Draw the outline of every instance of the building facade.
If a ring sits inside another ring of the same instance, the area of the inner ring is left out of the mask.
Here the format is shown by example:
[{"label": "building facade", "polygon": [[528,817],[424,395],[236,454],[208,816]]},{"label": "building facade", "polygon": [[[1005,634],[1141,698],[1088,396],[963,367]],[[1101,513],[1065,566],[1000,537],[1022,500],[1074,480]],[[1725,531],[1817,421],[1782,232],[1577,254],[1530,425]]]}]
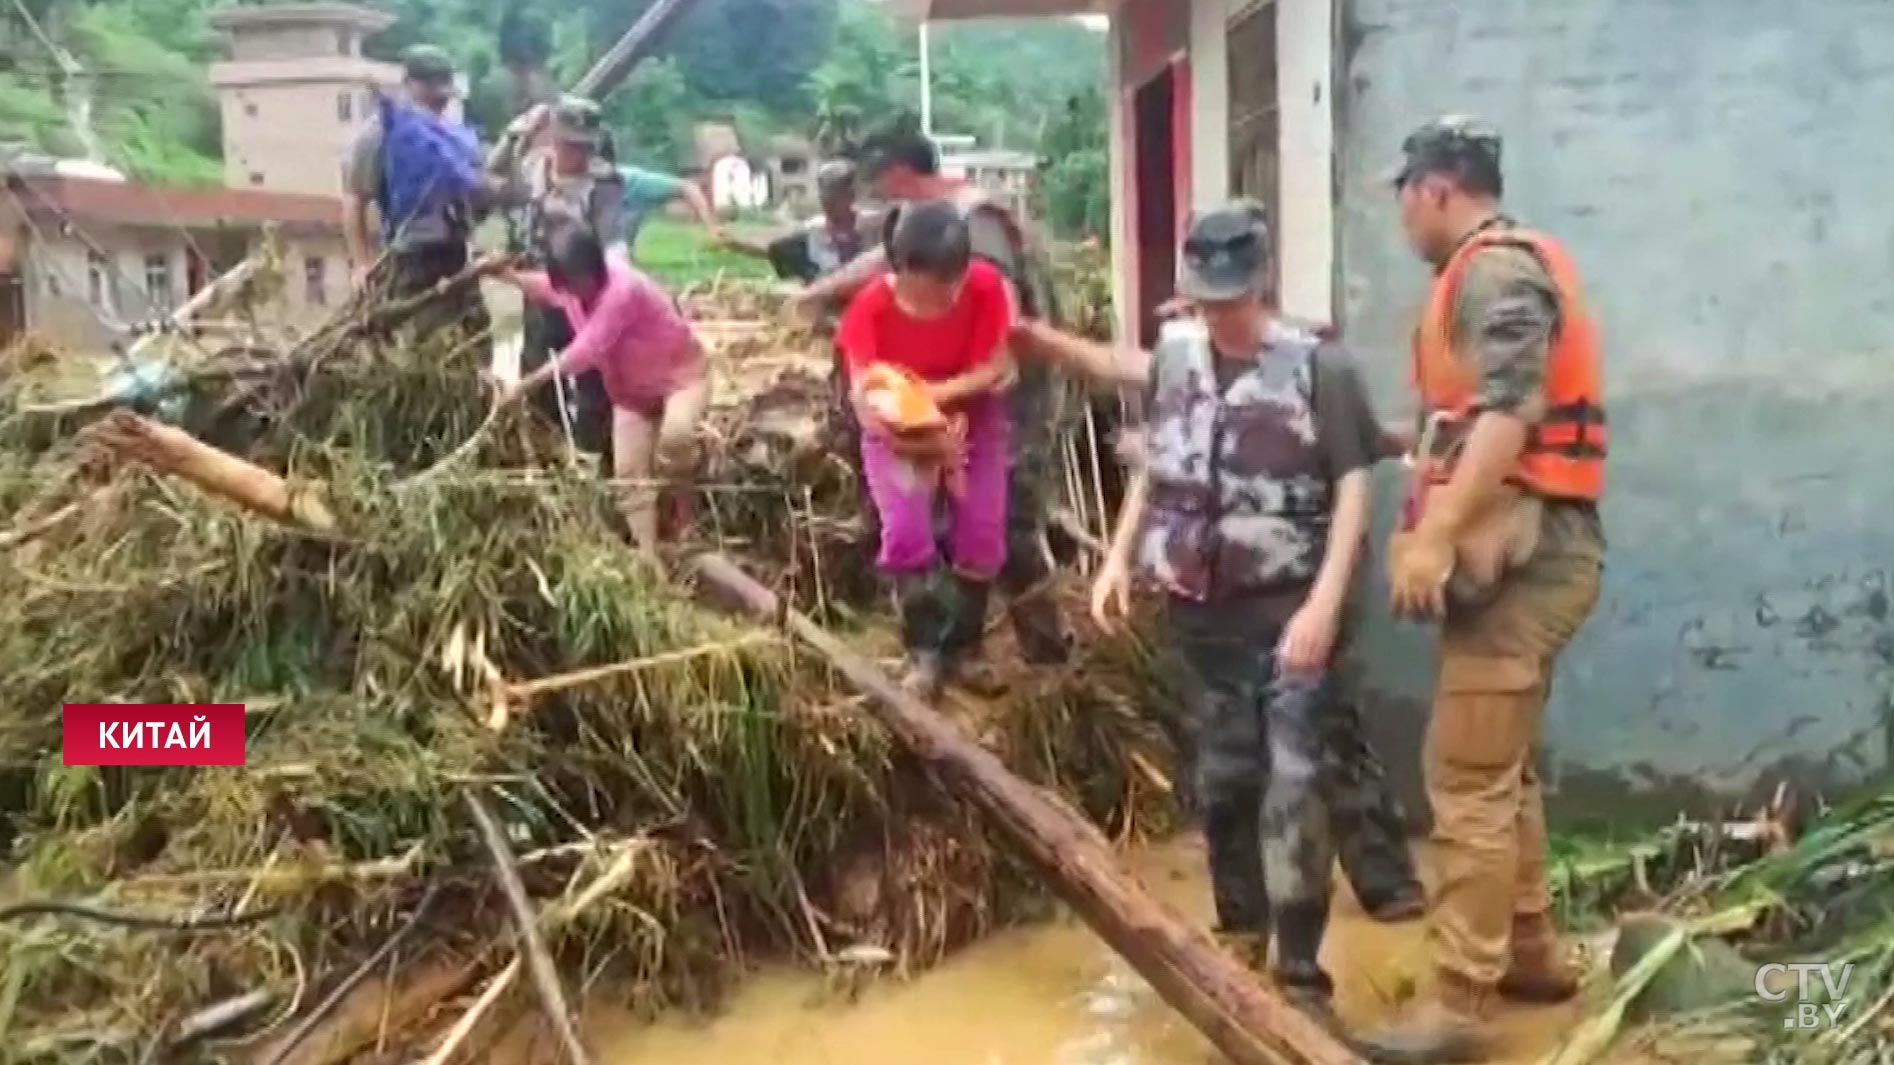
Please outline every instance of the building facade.
[{"label": "building facade", "polygon": [[[1888,583],[1894,560],[1894,479],[1887,476],[1894,383],[1882,350],[1894,324],[1894,305],[1880,295],[1894,245],[1894,214],[1880,188],[1894,145],[1877,127],[1882,103],[1894,104],[1894,6],[1851,1],[1790,8],[1751,1],[1465,0],[1450,5],[1399,0],[903,0],[920,16],[1108,14],[1112,21],[1115,285],[1123,334],[1149,338],[1175,275],[1174,246],[1188,209],[1243,192],[1269,205],[1280,245],[1278,293],[1286,313],[1334,324],[1366,363],[1384,416],[1406,413],[1407,338],[1430,277],[1404,246],[1384,173],[1407,130],[1439,113],[1478,113],[1503,130],[1509,210],[1569,243],[1605,334],[1613,451],[1605,518],[1613,549],[1603,600],[1563,665],[1546,726],[1548,786],[1565,817],[1711,805],[1785,774],[1830,787],[1885,774],[1894,762],[1894,627]],[[1352,665],[1367,715],[1412,795],[1431,670],[1428,632],[1368,610]],[[1386,521],[1398,487],[1388,469],[1379,510]]]},{"label": "building facade", "polygon": [[211,80],[219,95],[225,150],[226,184],[234,188],[259,188],[328,196],[342,195],[341,162],[350,143],[377,112],[376,91],[394,91],[401,79],[400,67],[366,58],[361,51],[364,40],[392,23],[392,15],[356,5],[323,3],[262,7],[225,7],[212,14],[212,24],[229,38],[229,58],[211,66]]},{"label": "building facade", "polygon": [[275,307],[289,328],[313,328],[346,299],[350,275],[332,198],[248,190],[156,188],[127,182],[64,176],[22,168],[0,174],[9,194],[0,198],[0,233],[6,234],[10,269],[0,269],[9,306],[0,316],[0,346],[20,329],[30,330],[77,354],[100,354],[126,342],[128,327],[165,317],[211,279],[246,258],[265,225],[276,228],[284,253],[284,287]]}]

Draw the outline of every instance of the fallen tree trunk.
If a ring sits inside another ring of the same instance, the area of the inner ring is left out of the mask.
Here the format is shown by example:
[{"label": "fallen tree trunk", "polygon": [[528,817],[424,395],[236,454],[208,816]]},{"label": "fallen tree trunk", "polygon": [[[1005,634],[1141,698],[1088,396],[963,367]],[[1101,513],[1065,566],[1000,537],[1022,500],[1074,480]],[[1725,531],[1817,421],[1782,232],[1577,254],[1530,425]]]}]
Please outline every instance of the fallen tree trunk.
[{"label": "fallen tree trunk", "polygon": [[1360,1060],[1329,1033],[1258,980],[1204,934],[1147,893],[1117,859],[1088,822],[1038,788],[1014,776],[996,757],[923,703],[902,691],[885,673],[720,555],[706,554],[694,560],[695,576],[748,614],[780,625],[821,655],[871,700],[878,717],[910,752],[924,762],[946,790],[975,806],[1002,830],[1076,912],[1156,989],[1159,994],[1237,1065],[1360,1065]]},{"label": "fallen tree trunk", "polygon": [[297,490],[283,477],[204,442],[185,431],[126,411],[115,412],[94,430],[94,437],[120,456],[136,460],[157,471],[182,477],[200,488],[283,523],[320,532],[334,532],[336,520],[316,494]]}]

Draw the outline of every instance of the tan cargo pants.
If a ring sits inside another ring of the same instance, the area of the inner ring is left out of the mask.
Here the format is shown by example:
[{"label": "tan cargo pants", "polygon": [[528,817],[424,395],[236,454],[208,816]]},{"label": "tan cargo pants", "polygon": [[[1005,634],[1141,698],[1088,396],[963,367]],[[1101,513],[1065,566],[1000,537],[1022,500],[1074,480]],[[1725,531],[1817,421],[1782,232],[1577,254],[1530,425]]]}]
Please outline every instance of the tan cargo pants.
[{"label": "tan cargo pants", "polygon": [[1435,822],[1436,884],[1428,932],[1436,965],[1480,987],[1496,985],[1508,966],[1510,932],[1516,918],[1543,915],[1551,906],[1545,871],[1546,827],[1534,756],[1556,660],[1592,610],[1598,598],[1604,547],[1592,513],[1560,506],[1546,511],[1546,536],[1535,556],[1506,579],[1493,599],[1474,609],[1450,609],[1441,634],[1441,665],[1423,759]]}]

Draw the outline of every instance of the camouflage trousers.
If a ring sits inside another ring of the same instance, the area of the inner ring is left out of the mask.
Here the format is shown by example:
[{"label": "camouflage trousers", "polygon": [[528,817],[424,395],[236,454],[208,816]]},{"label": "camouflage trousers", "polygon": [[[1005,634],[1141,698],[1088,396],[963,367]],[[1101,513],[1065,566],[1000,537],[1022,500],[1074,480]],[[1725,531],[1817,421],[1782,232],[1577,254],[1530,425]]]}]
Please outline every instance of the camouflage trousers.
[{"label": "camouflage trousers", "polygon": [[1007,558],[996,583],[1008,598],[1007,610],[1022,658],[1032,665],[1055,665],[1068,661],[1071,642],[1053,593],[1052,574],[1045,533],[1055,490],[1054,475],[1060,407],[1060,383],[1043,363],[1034,360],[1020,366],[1020,379],[1009,395],[1013,430],[1006,526]]},{"label": "camouflage trousers", "polygon": [[1274,972],[1283,984],[1327,990],[1331,982],[1316,960],[1330,914],[1330,871],[1337,850],[1344,854],[1351,880],[1365,880],[1364,905],[1419,890],[1405,843],[1403,827],[1352,706],[1337,697],[1333,677],[1293,678],[1276,671],[1272,650],[1303,597],[1300,592],[1208,605],[1173,599],[1166,622],[1184,683],[1185,712],[1177,727],[1206,841],[1218,923],[1224,933],[1274,938]]}]

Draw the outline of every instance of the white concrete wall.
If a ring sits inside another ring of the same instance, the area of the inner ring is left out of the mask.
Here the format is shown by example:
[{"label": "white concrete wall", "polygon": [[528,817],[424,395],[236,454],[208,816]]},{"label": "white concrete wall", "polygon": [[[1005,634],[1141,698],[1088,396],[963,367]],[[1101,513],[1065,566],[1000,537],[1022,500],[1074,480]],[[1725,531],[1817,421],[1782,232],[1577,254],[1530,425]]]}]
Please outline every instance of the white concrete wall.
[{"label": "white concrete wall", "polygon": [[[399,67],[364,60],[337,57],[322,59],[234,62],[213,65],[212,75],[219,92],[227,185],[240,188],[256,188],[331,196],[341,195],[343,158],[358,133],[369,123],[377,110],[372,86],[391,91],[399,84]],[[348,118],[343,117],[339,97],[349,96]]]},{"label": "white concrete wall", "polygon": [[1281,309],[1291,315],[1328,324],[1335,315],[1335,123],[1334,94],[1335,17],[1334,0],[1277,0],[1278,84],[1280,111],[1280,194],[1282,218],[1276,222],[1282,258]]},{"label": "white concrete wall", "polygon": [[1192,153],[1190,207],[1200,210],[1228,200],[1231,190],[1231,170],[1229,146],[1230,98],[1230,61],[1227,34],[1231,13],[1240,6],[1236,0],[1195,0],[1190,5],[1189,47],[1192,78],[1191,117],[1191,139]]},{"label": "white concrete wall", "polygon": [[1132,297],[1135,266],[1131,253],[1134,208],[1130,201],[1130,137],[1132,86],[1128,43],[1122,20],[1114,16],[1108,30],[1107,53],[1110,66],[1110,86],[1108,104],[1110,228],[1112,293],[1116,336],[1134,341],[1137,336],[1136,312]]},{"label": "white concrete wall", "polygon": [[[1277,4],[1278,88],[1280,108],[1281,218],[1272,221],[1283,265],[1282,306],[1287,314],[1325,323],[1334,320],[1335,218],[1334,0],[1265,0]],[[1245,60],[1228,52],[1228,29],[1233,18],[1253,6],[1246,0],[1191,0],[1189,10],[1189,58],[1191,70],[1191,208],[1199,209],[1226,201],[1231,195],[1229,64]],[[1119,29],[1114,25],[1111,53],[1116,64],[1112,122],[1113,151],[1112,178],[1114,247],[1125,247],[1135,208],[1129,201],[1122,153],[1130,88],[1129,66]],[[1121,331],[1133,320],[1125,305],[1131,262],[1115,254],[1114,267]]]}]

